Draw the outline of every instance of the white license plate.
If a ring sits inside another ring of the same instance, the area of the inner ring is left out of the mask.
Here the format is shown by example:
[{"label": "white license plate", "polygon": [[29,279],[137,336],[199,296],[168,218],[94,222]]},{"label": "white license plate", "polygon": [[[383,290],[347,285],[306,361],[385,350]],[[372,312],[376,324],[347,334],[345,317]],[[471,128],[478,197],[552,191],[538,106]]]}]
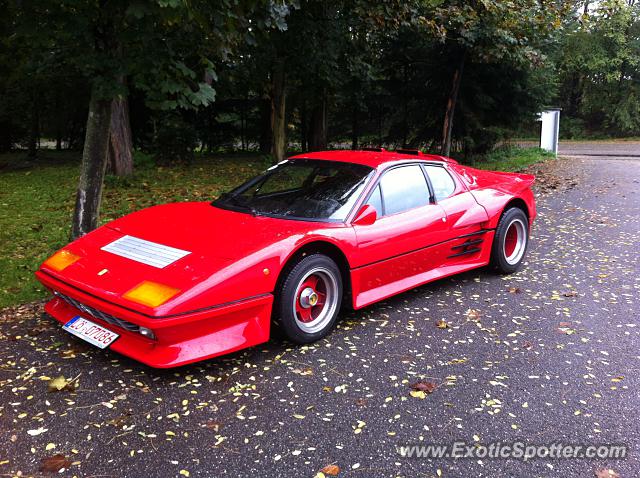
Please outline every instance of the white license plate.
[{"label": "white license plate", "polygon": [[102,349],[103,349],[110,345],[119,335],[80,316],[75,316],[63,326],[64,329],[74,335]]}]

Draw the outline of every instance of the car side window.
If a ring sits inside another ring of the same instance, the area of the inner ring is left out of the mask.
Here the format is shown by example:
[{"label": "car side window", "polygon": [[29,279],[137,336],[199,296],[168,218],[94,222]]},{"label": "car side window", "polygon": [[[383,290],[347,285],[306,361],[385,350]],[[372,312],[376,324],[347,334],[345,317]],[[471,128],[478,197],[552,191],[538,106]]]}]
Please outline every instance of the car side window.
[{"label": "car side window", "polygon": [[375,208],[378,216],[382,216],[384,212],[382,205],[382,201],[380,189],[380,185],[378,184],[368,199],[367,204]]},{"label": "car side window", "polygon": [[426,165],[425,167],[434,191],[434,196],[437,201],[445,199],[455,192],[455,183],[454,181],[448,172],[444,167]]},{"label": "car side window", "polygon": [[430,195],[426,179],[420,166],[416,165],[411,165],[394,168],[388,171],[383,175],[380,181],[380,185],[384,204],[384,215],[390,215],[429,204],[430,199]]}]

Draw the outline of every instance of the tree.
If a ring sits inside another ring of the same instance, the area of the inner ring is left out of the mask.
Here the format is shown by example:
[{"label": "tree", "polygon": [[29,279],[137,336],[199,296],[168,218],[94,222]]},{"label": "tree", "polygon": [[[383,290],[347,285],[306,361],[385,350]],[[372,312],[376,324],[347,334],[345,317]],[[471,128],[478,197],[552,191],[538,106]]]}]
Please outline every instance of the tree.
[{"label": "tree", "polygon": [[79,71],[92,83],[80,177],[73,220],[72,237],[77,238],[97,227],[104,175],[107,164],[113,98],[126,98],[127,88],[120,79],[126,78],[146,95],[147,102],[154,107],[167,110],[203,107],[215,100],[215,90],[205,78],[216,78],[215,62],[228,56],[239,44],[252,36],[254,31],[275,26],[282,28],[289,6],[285,3],[273,3],[266,0],[255,0],[239,2],[220,2],[169,0],[136,0],[116,2],[62,1],[45,0],[38,2],[16,2],[20,35],[35,49],[51,52],[49,59]]},{"label": "tree", "polygon": [[129,114],[129,107],[127,98],[113,98],[111,105],[110,133],[109,148],[109,162],[108,166],[111,172],[118,176],[125,176],[130,175],[133,171],[133,148]]},{"label": "tree", "polygon": [[493,0],[472,1],[448,0],[436,6],[432,11],[426,24],[434,35],[439,38],[447,52],[453,68],[442,128],[441,151],[443,155],[450,155],[454,117],[465,66],[468,61],[487,63],[507,62],[517,67],[527,63],[533,64],[541,62],[542,56],[538,49],[544,42],[550,32],[560,27],[560,18],[567,10],[564,4],[548,4],[534,0],[519,0],[508,2]]},{"label": "tree", "polygon": [[594,2],[589,11],[575,16],[567,26],[559,47],[555,53],[555,60],[559,70],[560,88],[559,101],[569,118],[569,134],[584,134],[584,129],[600,131],[616,135],[632,135],[640,133],[640,3],[634,0],[604,0],[600,2]]}]

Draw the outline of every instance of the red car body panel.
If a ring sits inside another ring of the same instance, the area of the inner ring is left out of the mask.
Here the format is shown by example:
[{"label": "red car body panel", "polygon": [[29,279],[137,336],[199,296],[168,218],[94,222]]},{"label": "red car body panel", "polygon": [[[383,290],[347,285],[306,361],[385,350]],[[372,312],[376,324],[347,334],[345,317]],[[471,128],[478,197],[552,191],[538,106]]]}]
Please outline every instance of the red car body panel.
[{"label": "red car body panel", "polygon": [[48,302],[45,307],[47,313],[63,324],[79,314],[121,335],[110,345],[111,349],[151,366],[166,368],[185,364],[228,353],[264,342],[268,340],[271,317],[272,295],[266,294],[241,301],[190,313],[159,319],[152,318],[88,294],[52,277],[43,271],[37,271],[37,278],[50,289],[66,296],[71,297],[85,305],[126,321],[151,328],[155,333],[157,340],[153,340],[86,313],[57,296]]},{"label": "red car body panel", "polygon": [[[306,248],[318,248],[339,256],[351,292],[352,306],[358,309],[427,282],[488,264],[495,227],[504,208],[513,201],[526,208],[531,223],[535,217],[535,203],[530,187],[534,179],[531,175],[488,172],[467,167],[440,156],[361,151],[327,151],[296,156],[289,159],[308,158],[357,163],[375,168],[375,173],[346,220],[338,223],[296,220],[259,216],[217,208],[206,202],[176,203],[152,207],[118,219],[69,244],[65,249],[81,258],[58,273],[44,263],[35,276],[56,295],[46,306],[47,312],[63,324],[80,314],[121,335],[109,348],[154,367],[172,367],[216,356],[267,341],[269,337],[272,303],[277,290],[279,277],[290,260]],[[371,225],[351,224],[357,212],[386,169],[400,164],[425,162],[443,165],[454,179],[455,191],[446,199],[404,212],[379,218]],[[130,236],[190,252],[162,269],[105,251],[103,247],[125,236]],[[143,281],[153,281],[180,290],[176,295],[158,307],[149,307],[124,298],[124,294]],[[153,340],[127,329],[125,325],[150,328],[156,336]],[[107,314],[106,320],[92,310]]]}]

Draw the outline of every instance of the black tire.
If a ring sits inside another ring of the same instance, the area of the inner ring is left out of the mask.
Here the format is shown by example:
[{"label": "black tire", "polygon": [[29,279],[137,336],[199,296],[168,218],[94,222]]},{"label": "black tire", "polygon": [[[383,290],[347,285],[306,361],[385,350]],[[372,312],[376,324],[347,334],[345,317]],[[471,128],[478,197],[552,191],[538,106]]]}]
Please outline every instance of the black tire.
[{"label": "black tire", "polygon": [[[525,257],[529,242],[529,224],[527,216],[523,210],[517,207],[513,207],[505,211],[502,216],[497,227],[492,246],[491,262],[498,271],[504,274],[510,274],[516,272],[521,266]],[[524,243],[520,242],[524,239]]]},{"label": "black tire", "polygon": [[[276,292],[274,308],[274,313],[282,331],[293,343],[304,344],[316,341],[326,336],[330,331],[335,323],[341,307],[343,290],[342,276],[339,268],[333,260],[325,255],[316,253],[303,257],[285,272],[279,288]],[[320,298],[324,293],[325,299],[323,305],[313,305],[313,293],[308,294],[309,289],[313,290],[316,295],[316,303],[320,304]],[[312,287],[307,286],[317,279],[316,286]],[[301,313],[310,315],[305,317]]]}]

